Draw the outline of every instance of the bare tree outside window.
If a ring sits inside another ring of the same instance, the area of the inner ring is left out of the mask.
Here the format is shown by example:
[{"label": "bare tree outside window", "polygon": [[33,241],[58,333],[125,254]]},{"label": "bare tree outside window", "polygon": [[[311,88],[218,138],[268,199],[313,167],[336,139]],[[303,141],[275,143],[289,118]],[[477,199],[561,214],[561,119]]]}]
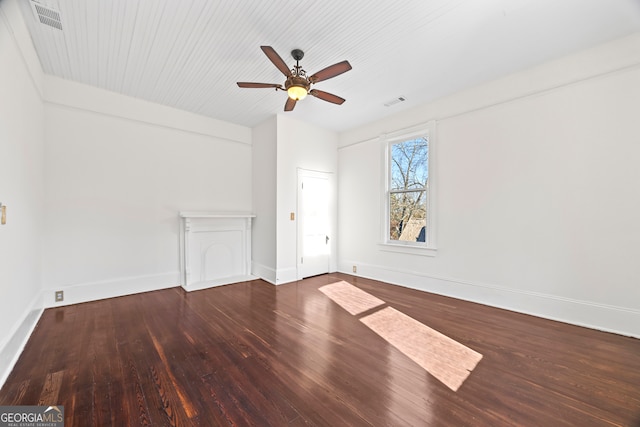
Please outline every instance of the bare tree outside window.
[{"label": "bare tree outside window", "polygon": [[394,241],[423,242],[427,241],[426,231],[428,186],[428,138],[420,137],[390,145],[389,221],[389,239]]}]

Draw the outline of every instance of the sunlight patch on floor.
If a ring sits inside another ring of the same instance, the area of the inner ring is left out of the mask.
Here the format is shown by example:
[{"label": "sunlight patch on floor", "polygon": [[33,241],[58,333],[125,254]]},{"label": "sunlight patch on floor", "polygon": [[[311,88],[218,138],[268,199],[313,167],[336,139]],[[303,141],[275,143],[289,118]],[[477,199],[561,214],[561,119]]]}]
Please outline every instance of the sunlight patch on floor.
[{"label": "sunlight patch on floor", "polygon": [[347,311],[353,315],[357,315],[386,303],[378,298],[344,281],[340,281],[332,284],[321,287],[319,290]]},{"label": "sunlight patch on floor", "polygon": [[[479,353],[391,307],[385,307],[360,319],[360,321],[452,390],[457,391],[477,365],[483,356]],[[344,281],[320,287],[321,292],[353,315],[357,315],[385,304],[382,300]]]}]

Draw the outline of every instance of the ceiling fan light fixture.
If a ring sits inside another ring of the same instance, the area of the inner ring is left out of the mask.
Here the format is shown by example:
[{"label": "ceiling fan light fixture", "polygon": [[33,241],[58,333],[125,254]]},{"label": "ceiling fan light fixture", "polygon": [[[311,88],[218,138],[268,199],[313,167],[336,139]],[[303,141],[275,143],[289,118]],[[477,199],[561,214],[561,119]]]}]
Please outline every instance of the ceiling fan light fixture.
[{"label": "ceiling fan light fixture", "polygon": [[288,97],[296,101],[300,101],[306,97],[308,93],[307,88],[301,85],[291,85],[287,90]]}]

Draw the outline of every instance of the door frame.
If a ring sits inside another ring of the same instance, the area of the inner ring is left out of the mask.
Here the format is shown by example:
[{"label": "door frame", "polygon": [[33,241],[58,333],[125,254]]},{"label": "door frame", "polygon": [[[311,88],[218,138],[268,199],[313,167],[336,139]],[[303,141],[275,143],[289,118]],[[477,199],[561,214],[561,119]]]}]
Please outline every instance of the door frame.
[{"label": "door frame", "polygon": [[297,168],[297,203],[296,240],[297,244],[296,255],[296,268],[297,280],[302,280],[302,263],[301,263],[303,243],[303,216],[304,214],[302,204],[302,183],[304,179],[308,177],[317,178],[326,178],[328,182],[330,194],[328,199],[329,204],[328,213],[329,211],[328,226],[329,246],[328,273],[332,272],[336,257],[335,256],[336,244],[335,240],[336,220],[336,203],[337,197],[335,185],[335,174],[331,172],[313,170],[301,168]]}]

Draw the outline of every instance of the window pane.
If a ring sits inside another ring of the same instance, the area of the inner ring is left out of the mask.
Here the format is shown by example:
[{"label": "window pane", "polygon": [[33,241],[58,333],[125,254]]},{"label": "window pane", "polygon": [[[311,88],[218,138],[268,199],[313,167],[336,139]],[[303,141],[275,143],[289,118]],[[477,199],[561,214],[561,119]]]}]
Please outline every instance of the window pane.
[{"label": "window pane", "polygon": [[422,189],[426,187],[428,176],[428,140],[424,137],[413,139],[391,145],[391,177],[390,190]]},{"label": "window pane", "polygon": [[409,191],[411,192],[394,193],[390,193],[390,240],[418,242],[425,242],[426,210],[426,191]]}]

